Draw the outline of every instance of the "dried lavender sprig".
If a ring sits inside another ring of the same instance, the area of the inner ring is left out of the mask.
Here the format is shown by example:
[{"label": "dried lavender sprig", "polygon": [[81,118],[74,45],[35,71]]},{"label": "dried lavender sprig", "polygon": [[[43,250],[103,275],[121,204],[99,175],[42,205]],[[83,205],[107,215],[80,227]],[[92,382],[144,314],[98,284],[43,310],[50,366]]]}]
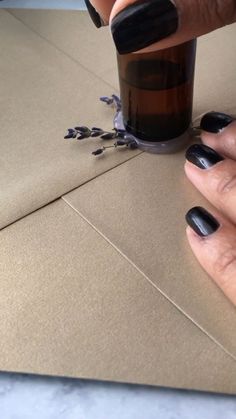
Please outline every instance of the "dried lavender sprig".
[{"label": "dried lavender sprig", "polygon": [[137,144],[135,140],[131,137],[126,136],[128,137],[126,138],[120,139],[116,141],[113,145],[104,147],[96,150],[95,151],[91,153],[96,156],[102,154],[106,149],[110,148],[127,147],[131,149],[135,149],[137,148]]},{"label": "dried lavender sprig", "polygon": [[114,139],[119,137],[123,137],[124,133],[113,128],[113,132],[106,131],[100,128],[98,128],[94,127],[90,129],[87,127],[84,126],[80,127],[75,127],[74,129],[70,128],[69,127],[68,132],[64,138],[67,139],[76,138],[77,140],[81,140],[92,137],[93,138],[99,137],[104,140],[109,140]]}]

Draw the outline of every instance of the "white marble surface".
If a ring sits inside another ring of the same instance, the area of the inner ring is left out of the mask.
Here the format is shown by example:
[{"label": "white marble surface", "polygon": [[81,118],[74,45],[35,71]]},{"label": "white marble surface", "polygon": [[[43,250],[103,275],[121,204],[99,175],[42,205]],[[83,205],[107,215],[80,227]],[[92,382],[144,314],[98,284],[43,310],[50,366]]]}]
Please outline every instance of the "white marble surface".
[{"label": "white marble surface", "polygon": [[236,419],[236,397],[161,389],[141,386],[126,385],[67,379],[37,377],[26,375],[0,373],[0,419],[124,419]]},{"label": "white marble surface", "polygon": [[47,9],[62,9],[79,10],[85,8],[83,0],[1,0],[0,3],[0,8],[26,8]]}]

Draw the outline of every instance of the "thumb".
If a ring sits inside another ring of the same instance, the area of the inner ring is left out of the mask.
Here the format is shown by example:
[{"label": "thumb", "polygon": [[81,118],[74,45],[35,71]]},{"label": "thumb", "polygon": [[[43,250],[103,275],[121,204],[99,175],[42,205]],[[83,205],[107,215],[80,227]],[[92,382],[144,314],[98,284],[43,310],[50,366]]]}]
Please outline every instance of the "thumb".
[{"label": "thumb", "polygon": [[113,38],[119,53],[124,54],[139,51],[145,49],[144,52],[167,48],[175,45],[180,44],[221,27],[236,21],[236,4],[235,0],[138,0],[116,0],[111,12],[110,21]]}]

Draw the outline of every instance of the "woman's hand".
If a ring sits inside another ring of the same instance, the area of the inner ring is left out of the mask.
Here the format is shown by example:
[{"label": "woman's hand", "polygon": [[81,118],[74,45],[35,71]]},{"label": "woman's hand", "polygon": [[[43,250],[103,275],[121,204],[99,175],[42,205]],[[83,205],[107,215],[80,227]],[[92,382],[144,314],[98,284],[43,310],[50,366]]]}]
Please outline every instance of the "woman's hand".
[{"label": "woman's hand", "polygon": [[194,145],[189,148],[186,153],[187,160],[185,166],[186,175],[193,184],[208,200],[216,209],[210,213],[199,207],[192,208],[187,214],[186,219],[189,225],[187,229],[187,234],[190,245],[195,255],[202,266],[222,290],[229,299],[236,305],[236,121],[227,115],[212,112],[205,115],[201,122],[203,145]]},{"label": "woman's hand", "polygon": [[[199,262],[232,302],[236,305],[236,121],[226,115],[212,112],[204,116],[201,122],[203,145],[191,146],[186,154],[187,160],[185,167],[186,175],[195,186],[214,206],[215,210],[210,214],[202,208],[197,207],[190,210],[186,216],[188,224],[187,234],[190,245]],[[149,51],[167,48],[187,41],[236,21],[236,0],[85,0],[93,20],[97,27],[110,23],[113,38],[118,51],[122,54],[132,52]]]},{"label": "woman's hand", "polygon": [[[90,11],[91,16],[96,16],[97,26],[105,24],[110,24],[113,36],[117,49],[121,54],[143,50],[148,51],[167,48],[179,44],[207,33],[236,21],[236,0],[125,0],[85,0]],[[94,8],[92,12],[91,4]]]}]

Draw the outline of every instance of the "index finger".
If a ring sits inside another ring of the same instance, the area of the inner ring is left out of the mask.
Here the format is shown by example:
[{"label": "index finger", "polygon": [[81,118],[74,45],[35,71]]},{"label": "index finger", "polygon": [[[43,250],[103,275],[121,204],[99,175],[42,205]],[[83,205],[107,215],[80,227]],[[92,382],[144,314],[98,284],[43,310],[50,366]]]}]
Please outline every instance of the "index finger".
[{"label": "index finger", "polygon": [[113,37],[117,49],[120,54],[136,52],[149,52],[168,48],[185,42],[212,31],[227,24],[233,23],[236,19],[236,13],[235,0],[227,0],[221,1],[209,0],[118,0],[114,4],[110,18],[111,29]]},{"label": "index finger", "polygon": [[[85,0],[85,2],[91,17],[97,27],[99,27],[96,23],[96,19],[101,19],[103,25],[107,25],[109,24],[110,14],[116,0]],[[94,11],[91,9],[94,8]],[[96,16],[97,12],[98,16]],[[95,20],[94,19],[95,16]]]}]

